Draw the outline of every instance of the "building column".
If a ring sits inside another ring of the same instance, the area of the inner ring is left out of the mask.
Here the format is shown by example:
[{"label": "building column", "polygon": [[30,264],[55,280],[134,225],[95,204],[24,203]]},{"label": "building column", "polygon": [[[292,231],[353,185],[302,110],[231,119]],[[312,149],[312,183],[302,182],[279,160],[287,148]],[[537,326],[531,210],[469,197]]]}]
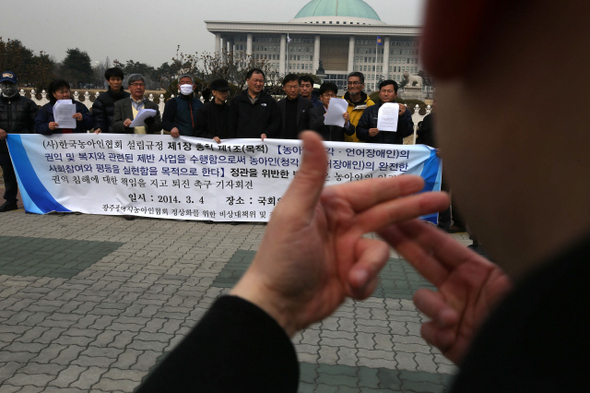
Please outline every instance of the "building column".
[{"label": "building column", "polygon": [[354,71],[354,67],[355,49],[355,36],[350,36],[349,39],[349,43],[348,64],[348,72],[349,74]]},{"label": "building column", "polygon": [[315,35],[314,40],[314,52],[313,57],[314,55],[313,62],[313,70],[312,70],[314,74],[316,73],[319,67],[320,57],[320,35]]},{"label": "building column", "polygon": [[225,61],[226,55],[227,46],[227,42],[222,36],[220,39],[220,46],[221,48],[220,53],[222,61]]},{"label": "building column", "polygon": [[251,34],[247,34],[247,38],[246,53],[247,56],[252,56],[253,53],[252,48],[253,39],[253,35],[250,33]]},{"label": "building column", "polygon": [[281,34],[280,37],[280,51],[279,58],[280,56],[279,67],[279,74],[281,75],[285,75],[286,73],[286,34]]},{"label": "building column", "polygon": [[216,53],[220,53],[221,49],[221,35],[218,33],[216,33],[215,36],[215,51]]},{"label": "building column", "polygon": [[385,36],[385,40],[383,48],[384,49],[383,60],[383,71],[382,75],[383,75],[385,80],[388,80],[390,75],[389,70],[389,65],[390,43],[390,36],[386,37]]}]

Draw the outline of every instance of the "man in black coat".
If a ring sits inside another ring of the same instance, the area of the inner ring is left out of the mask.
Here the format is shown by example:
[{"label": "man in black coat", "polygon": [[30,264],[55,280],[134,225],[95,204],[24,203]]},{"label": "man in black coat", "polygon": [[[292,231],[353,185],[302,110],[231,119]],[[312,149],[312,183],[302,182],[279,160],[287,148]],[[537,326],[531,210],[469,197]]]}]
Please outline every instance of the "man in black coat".
[{"label": "man in black coat", "polygon": [[263,91],[265,80],[265,74],[261,69],[255,68],[248,71],[246,80],[248,88],[240,94],[233,98],[230,108],[230,134],[236,138],[260,138],[264,140],[267,137],[278,137],[281,123],[280,115],[276,101],[269,95]]},{"label": "man in black coat", "polygon": [[115,132],[112,126],[114,115],[114,108],[115,102],[130,96],[130,93],[125,91],[122,86],[122,82],[124,75],[123,71],[121,69],[114,67],[115,68],[110,68],[105,71],[105,78],[109,86],[108,90],[97,97],[92,106],[92,115],[94,123],[94,133],[98,134],[102,132],[114,133]]},{"label": "man in black coat", "polygon": [[38,111],[38,106],[31,100],[20,95],[18,91],[17,79],[14,73],[10,71],[4,71],[0,77],[0,165],[2,169],[5,187],[5,191],[4,195],[5,203],[0,206],[0,212],[4,212],[17,209],[17,200],[18,186],[16,177],[6,142],[7,134],[34,133],[34,120]]},{"label": "man in black coat", "polygon": [[229,129],[229,107],[227,100],[230,88],[227,81],[222,79],[218,79],[211,82],[210,88],[214,99],[204,105],[198,110],[196,115],[195,136],[206,138],[213,138],[217,143],[221,143],[221,139],[230,138]]},{"label": "man in black coat", "polygon": [[282,83],[286,98],[282,99],[278,102],[279,111],[281,115],[282,125],[278,138],[287,139],[296,139],[299,133],[308,128],[308,120],[309,112],[313,107],[312,101],[300,97],[300,92],[298,76],[294,74],[289,74],[283,79]]}]

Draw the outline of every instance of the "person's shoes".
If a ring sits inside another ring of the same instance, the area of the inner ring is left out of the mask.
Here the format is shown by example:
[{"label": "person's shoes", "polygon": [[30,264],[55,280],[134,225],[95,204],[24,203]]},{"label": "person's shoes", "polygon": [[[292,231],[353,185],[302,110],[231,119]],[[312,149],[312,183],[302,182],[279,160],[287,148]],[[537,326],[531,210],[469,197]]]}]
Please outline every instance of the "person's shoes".
[{"label": "person's shoes", "polygon": [[125,215],[123,216],[125,220],[132,221],[130,220],[135,220],[136,217],[132,215]]},{"label": "person's shoes", "polygon": [[16,202],[12,202],[6,201],[5,203],[0,206],[0,212],[5,212],[18,209],[17,203]]}]

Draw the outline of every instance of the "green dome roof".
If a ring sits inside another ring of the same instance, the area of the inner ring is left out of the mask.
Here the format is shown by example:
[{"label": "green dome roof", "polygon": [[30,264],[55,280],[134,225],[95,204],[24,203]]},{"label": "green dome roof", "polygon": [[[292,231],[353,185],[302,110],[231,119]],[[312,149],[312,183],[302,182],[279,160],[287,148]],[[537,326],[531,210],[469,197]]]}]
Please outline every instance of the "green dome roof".
[{"label": "green dome roof", "polygon": [[295,17],[295,19],[312,17],[327,16],[329,17],[338,16],[364,18],[380,21],[378,14],[373,10],[374,9],[362,0],[312,0],[299,11]]}]

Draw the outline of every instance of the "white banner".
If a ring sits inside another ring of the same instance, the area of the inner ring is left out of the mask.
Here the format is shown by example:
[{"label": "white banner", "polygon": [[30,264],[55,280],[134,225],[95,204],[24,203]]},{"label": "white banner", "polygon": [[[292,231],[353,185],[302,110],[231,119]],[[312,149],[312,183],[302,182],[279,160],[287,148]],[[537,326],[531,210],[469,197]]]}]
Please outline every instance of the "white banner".
[{"label": "white banner", "polygon": [[[301,160],[301,141],[274,139],[230,139],[218,144],[208,139],[151,135],[104,134],[59,134],[48,136],[35,134],[9,135],[7,141],[17,176],[25,209],[28,213],[71,212],[113,215],[133,215],[155,218],[226,221],[266,222],[297,171]],[[440,190],[441,168],[440,162],[433,149],[423,145],[392,145],[337,142],[325,142],[329,160],[329,170],[325,181],[329,185],[364,179],[412,174],[421,175],[426,181],[425,191]],[[426,218],[435,221],[435,216]]]}]

